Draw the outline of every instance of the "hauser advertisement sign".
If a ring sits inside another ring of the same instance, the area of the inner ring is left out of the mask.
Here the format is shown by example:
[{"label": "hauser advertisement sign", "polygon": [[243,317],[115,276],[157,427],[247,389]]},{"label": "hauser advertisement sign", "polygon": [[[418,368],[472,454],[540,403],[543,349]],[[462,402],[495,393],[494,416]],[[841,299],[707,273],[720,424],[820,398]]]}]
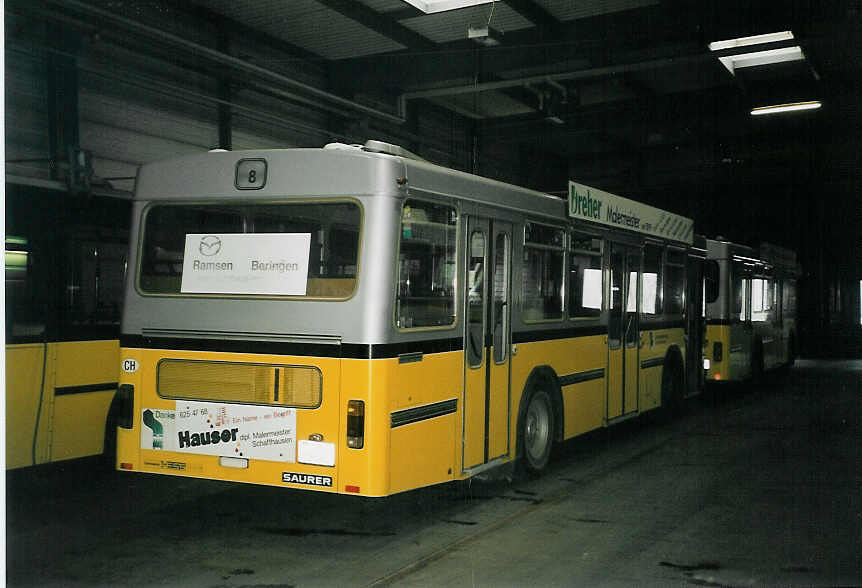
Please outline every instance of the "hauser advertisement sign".
[{"label": "hauser advertisement sign", "polygon": [[693,244],[693,220],[682,216],[678,215],[587,186],[570,181],[568,194],[569,216],[586,221],[629,230],[666,239]]},{"label": "hauser advertisement sign", "polygon": [[206,455],[239,457],[291,463],[296,462],[296,410],[292,408],[177,401],[175,409],[142,409],[141,445],[142,449],[161,450]]},{"label": "hauser advertisement sign", "polygon": [[306,295],[308,268],[311,235],[307,233],[278,233],[230,234],[186,234],[181,289],[182,293],[234,294]]}]

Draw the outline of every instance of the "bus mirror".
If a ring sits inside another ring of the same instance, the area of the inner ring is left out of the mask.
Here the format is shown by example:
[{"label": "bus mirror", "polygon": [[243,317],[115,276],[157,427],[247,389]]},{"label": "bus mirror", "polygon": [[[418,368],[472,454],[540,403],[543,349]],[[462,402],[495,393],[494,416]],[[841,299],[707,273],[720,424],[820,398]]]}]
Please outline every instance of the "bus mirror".
[{"label": "bus mirror", "polygon": [[719,293],[719,267],[717,261],[713,260],[707,260],[704,265],[704,280],[705,302],[710,303],[714,302],[718,299]]}]

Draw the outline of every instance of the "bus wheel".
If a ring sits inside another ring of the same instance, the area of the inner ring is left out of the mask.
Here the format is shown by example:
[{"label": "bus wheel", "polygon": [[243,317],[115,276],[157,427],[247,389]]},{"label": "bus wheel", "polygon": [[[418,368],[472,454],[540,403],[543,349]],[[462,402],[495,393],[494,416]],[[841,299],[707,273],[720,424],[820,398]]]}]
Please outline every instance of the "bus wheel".
[{"label": "bus wheel", "polygon": [[551,398],[543,388],[536,388],[530,393],[526,410],[524,414],[519,433],[521,445],[523,452],[523,466],[528,472],[537,473],[544,469],[550,458],[554,434],[554,413]]}]

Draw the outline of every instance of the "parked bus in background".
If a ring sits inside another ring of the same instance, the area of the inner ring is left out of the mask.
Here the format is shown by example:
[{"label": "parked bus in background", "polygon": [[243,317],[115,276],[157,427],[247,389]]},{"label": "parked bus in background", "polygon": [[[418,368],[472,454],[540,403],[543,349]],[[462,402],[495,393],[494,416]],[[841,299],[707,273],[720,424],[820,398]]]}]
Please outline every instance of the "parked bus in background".
[{"label": "parked bus in background", "polygon": [[800,273],[795,253],[787,249],[770,244],[764,244],[756,249],[722,240],[707,239],[707,259],[716,266],[717,282],[705,288],[707,325],[704,368],[708,382],[736,382],[751,378],[759,378],[765,371],[794,363],[797,347],[796,320],[796,281]]},{"label": "parked bus in background", "polygon": [[[553,443],[675,403],[696,392],[698,377],[686,377],[688,361],[701,373],[701,270],[705,249],[692,257],[692,220],[571,182],[567,200],[430,164],[394,145],[369,140],[364,147],[334,144],[326,148],[210,153],[142,166],[137,180],[121,336],[120,383],[118,394],[117,468],[379,497],[423,486],[468,478],[494,467],[516,463],[536,473],[547,465]],[[687,333],[698,343],[687,348]]]},{"label": "parked bus in background", "polygon": [[[130,201],[112,197],[72,195],[67,192],[6,183],[5,289],[6,359],[5,391],[6,467],[11,469],[101,454],[105,450],[106,418],[116,389],[119,358],[119,326],[127,250]],[[109,439],[115,429],[108,427]]]}]

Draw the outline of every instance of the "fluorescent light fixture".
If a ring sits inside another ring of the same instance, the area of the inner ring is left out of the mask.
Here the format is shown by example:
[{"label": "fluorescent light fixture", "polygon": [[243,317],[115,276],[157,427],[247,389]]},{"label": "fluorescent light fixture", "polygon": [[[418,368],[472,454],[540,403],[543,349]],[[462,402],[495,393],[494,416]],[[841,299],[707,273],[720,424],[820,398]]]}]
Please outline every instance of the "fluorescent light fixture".
[{"label": "fluorescent light fixture", "polygon": [[760,44],[790,40],[795,37],[791,31],[778,32],[727,40],[712,42],[708,46],[711,51],[716,51]]},{"label": "fluorescent light fixture", "polygon": [[798,46],[770,50],[720,57],[719,60],[734,76],[736,69],[780,63],[784,62],[805,60],[804,51]]},{"label": "fluorescent light fixture", "polygon": [[755,116],[796,111],[817,109],[821,107],[822,105],[820,101],[806,101],[802,102],[790,103],[785,104],[757,107],[751,110],[751,115]]},{"label": "fluorescent light fixture", "polygon": [[491,3],[497,0],[403,0],[407,3],[427,14],[441,12]]}]

